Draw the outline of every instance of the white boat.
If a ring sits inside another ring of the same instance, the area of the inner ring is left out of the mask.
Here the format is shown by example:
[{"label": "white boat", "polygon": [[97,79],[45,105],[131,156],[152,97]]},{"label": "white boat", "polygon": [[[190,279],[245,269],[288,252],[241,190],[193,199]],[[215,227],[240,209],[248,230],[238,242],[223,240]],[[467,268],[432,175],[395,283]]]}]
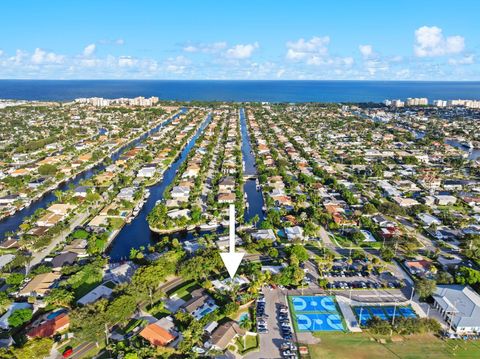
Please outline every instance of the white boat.
[{"label": "white boat", "polygon": [[208,222],[210,223],[203,224],[199,226],[200,230],[212,230],[217,228],[218,226],[219,228],[219,224],[215,222]]}]

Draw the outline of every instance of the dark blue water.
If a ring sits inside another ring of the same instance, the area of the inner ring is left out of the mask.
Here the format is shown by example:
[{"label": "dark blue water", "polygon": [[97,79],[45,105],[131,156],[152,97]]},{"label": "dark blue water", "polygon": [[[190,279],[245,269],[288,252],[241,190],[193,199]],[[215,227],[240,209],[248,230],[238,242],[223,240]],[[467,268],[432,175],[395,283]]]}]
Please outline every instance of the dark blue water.
[{"label": "dark blue water", "polygon": [[108,254],[112,262],[128,259],[131,248],[139,248],[142,246],[146,247],[158,241],[159,235],[151,231],[147,221],[147,217],[154,207],[157,201],[163,199],[165,190],[175,178],[177,170],[187,158],[190,151],[198,138],[210,121],[211,117],[210,114],[181,152],[177,158],[168,169],[164,172],[162,180],[153,186],[149,187],[150,195],[146,202],[135,219],[130,223],[125,225],[117,236],[113,241],[109,249]]},{"label": "dark blue water", "polygon": [[[245,210],[244,217],[245,221],[250,221],[256,214],[260,220],[255,224],[259,225],[263,220],[264,215],[262,207],[264,206],[263,196],[259,187],[257,190],[256,179],[248,179],[244,184],[243,189],[247,196],[248,206]],[[245,177],[250,175],[257,176],[257,172],[254,155],[252,150],[245,117],[244,108],[240,109],[240,120],[242,136],[242,145],[241,147],[243,159],[245,166],[244,173]]]},{"label": "dark blue water", "polygon": [[81,97],[93,97],[116,98],[120,97],[155,96],[166,100],[251,101],[294,102],[380,102],[387,98],[427,97],[431,100],[438,99],[480,99],[480,82],[426,82],[404,81],[190,81],[168,80],[35,80],[0,80],[0,98],[35,100],[70,100]]},{"label": "dark blue water", "polygon": [[[31,205],[20,211],[18,211],[12,216],[7,217],[0,221],[0,242],[4,239],[6,233],[16,231],[25,218],[34,214],[37,209],[46,208],[52,202],[56,200],[56,197],[53,191],[47,193],[42,197],[31,203]],[[67,191],[71,185],[76,186],[82,181],[90,178],[96,173],[105,169],[105,163],[101,163],[83,172],[82,172],[72,179],[65,182],[54,190]],[[150,135],[158,131],[160,128],[179,116],[179,114],[186,111],[186,109],[182,109],[180,113],[175,115],[129,144],[122,147],[109,157],[114,161],[118,160],[125,151],[126,149],[136,145],[145,140]]]}]

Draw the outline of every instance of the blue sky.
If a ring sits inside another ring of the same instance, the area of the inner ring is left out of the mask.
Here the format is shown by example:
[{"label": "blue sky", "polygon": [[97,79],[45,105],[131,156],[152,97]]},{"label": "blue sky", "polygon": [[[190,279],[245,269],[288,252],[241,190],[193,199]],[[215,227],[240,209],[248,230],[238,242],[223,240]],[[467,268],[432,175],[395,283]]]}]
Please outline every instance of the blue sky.
[{"label": "blue sky", "polygon": [[136,1],[124,0],[16,0],[1,0],[0,8],[0,78],[57,79],[348,79],[369,80],[480,80],[480,28],[478,21],[480,2],[475,0],[442,1],[378,0],[294,0],[215,0]]}]

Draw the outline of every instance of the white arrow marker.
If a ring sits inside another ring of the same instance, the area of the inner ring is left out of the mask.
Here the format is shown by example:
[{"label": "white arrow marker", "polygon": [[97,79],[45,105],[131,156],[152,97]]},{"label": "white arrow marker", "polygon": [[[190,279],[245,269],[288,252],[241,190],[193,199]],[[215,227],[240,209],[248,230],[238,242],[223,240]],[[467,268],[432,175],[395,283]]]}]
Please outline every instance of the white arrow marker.
[{"label": "white arrow marker", "polygon": [[221,257],[228,272],[231,278],[234,277],[240,265],[245,253],[241,252],[235,252],[235,206],[232,204],[230,204],[229,211],[229,252],[225,253],[220,253]]}]

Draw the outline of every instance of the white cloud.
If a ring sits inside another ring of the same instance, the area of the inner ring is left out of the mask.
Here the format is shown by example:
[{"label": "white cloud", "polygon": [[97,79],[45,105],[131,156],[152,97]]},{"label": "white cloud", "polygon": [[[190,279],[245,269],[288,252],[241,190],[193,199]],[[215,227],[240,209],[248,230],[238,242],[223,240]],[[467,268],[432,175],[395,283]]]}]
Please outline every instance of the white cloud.
[{"label": "white cloud", "polygon": [[330,38],[327,36],[322,37],[312,37],[309,41],[302,38],[298,40],[293,42],[291,41],[287,42],[286,46],[288,50],[286,55],[287,59],[295,61],[304,60],[311,64],[317,64],[321,62],[320,59],[328,55],[328,46],[330,42]]},{"label": "white cloud", "polygon": [[216,53],[226,48],[228,43],[224,42],[215,42],[213,43],[207,43],[191,44],[184,46],[183,50],[186,52],[193,53],[199,52],[206,53]]},{"label": "white cloud", "polygon": [[228,58],[235,59],[245,59],[251,57],[255,49],[259,48],[259,46],[258,42],[256,42],[252,44],[240,44],[236,45],[231,48],[230,48],[225,52],[225,56]]},{"label": "white cloud", "polygon": [[352,66],[354,63],[354,59],[351,57],[346,57],[342,59],[343,63],[347,66]]},{"label": "white cloud", "polygon": [[59,55],[52,52],[48,52],[39,48],[36,48],[31,58],[32,63],[37,65],[44,64],[55,64],[53,63],[59,64],[63,62],[64,61],[64,57],[63,55]]},{"label": "white cloud", "polygon": [[118,59],[118,65],[121,67],[131,67],[135,65],[136,61],[135,59],[130,56],[120,56]]},{"label": "white cloud", "polygon": [[4,52],[4,51],[0,49],[0,57],[3,56]]},{"label": "white cloud", "polygon": [[86,46],[83,51],[84,56],[90,57],[88,56],[92,56],[96,49],[96,45],[93,43]]},{"label": "white cloud", "polygon": [[452,58],[448,60],[448,63],[452,65],[470,65],[475,63],[475,56],[472,54],[468,55],[465,55],[464,57],[457,59],[459,58]]},{"label": "white cloud", "polygon": [[116,40],[115,39],[115,44],[120,46],[125,44],[125,43],[124,39],[120,38]]},{"label": "white cloud", "polygon": [[174,57],[171,57],[166,60],[163,67],[166,72],[179,75],[184,74],[188,67],[188,66],[191,62],[189,59],[183,56],[178,56]]},{"label": "white cloud", "polygon": [[427,57],[442,56],[450,54],[456,54],[462,52],[465,47],[465,41],[463,37],[458,35],[445,37],[443,34],[442,29],[436,26],[429,27],[427,26],[419,27],[415,32],[416,43],[414,47],[414,52],[417,57]]},{"label": "white cloud", "polygon": [[359,50],[364,58],[368,58],[372,56],[374,54],[372,45],[359,45]]}]

